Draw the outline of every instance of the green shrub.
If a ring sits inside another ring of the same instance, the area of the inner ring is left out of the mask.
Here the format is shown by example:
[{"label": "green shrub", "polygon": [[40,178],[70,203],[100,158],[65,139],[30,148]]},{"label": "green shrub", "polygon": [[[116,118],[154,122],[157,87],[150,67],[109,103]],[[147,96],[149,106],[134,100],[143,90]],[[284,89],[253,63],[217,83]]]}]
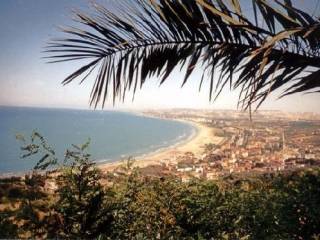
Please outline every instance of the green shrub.
[{"label": "green shrub", "polygon": [[24,196],[23,190],[20,189],[22,188],[16,187],[11,187],[13,188],[9,188],[8,193],[8,198],[13,198],[17,199],[19,198],[23,198]]},{"label": "green shrub", "polygon": [[9,211],[0,211],[0,238],[13,237],[48,238],[153,239],[250,239],[254,240],[293,239],[319,239],[320,233],[320,168],[305,169],[292,172],[255,175],[231,175],[217,181],[199,180],[194,180],[188,183],[184,183],[174,177],[158,178],[142,177],[137,169],[132,169],[131,164],[127,164],[126,171],[120,178],[112,177],[113,185],[102,186],[103,175],[90,160],[90,155],[85,151],[88,143],[81,146],[74,146],[75,150],[67,150],[65,163],[60,166],[56,180],[58,188],[55,194],[49,195],[42,191],[46,176],[41,176],[36,172],[25,178],[24,185],[15,187],[10,185],[2,188],[6,195],[17,199],[21,198],[20,208]]},{"label": "green shrub", "polygon": [[15,238],[19,235],[17,235],[18,226],[12,222],[11,215],[7,210],[3,210],[1,211],[0,212],[0,237],[1,239],[8,238]]}]

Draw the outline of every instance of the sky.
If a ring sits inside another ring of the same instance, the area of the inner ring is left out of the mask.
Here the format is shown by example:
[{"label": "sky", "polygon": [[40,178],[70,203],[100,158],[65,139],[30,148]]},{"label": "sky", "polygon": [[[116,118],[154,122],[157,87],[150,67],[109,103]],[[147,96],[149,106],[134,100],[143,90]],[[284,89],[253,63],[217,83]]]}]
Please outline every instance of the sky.
[{"label": "sky", "polygon": [[[61,86],[61,81],[80,65],[73,63],[48,64],[44,58],[45,54],[41,52],[50,39],[61,35],[56,27],[72,25],[72,9],[79,9],[90,12],[90,0],[0,0],[0,45],[1,49],[0,58],[0,105],[66,108],[89,108],[89,95],[93,84],[92,78],[80,85],[76,82],[66,86]],[[201,75],[200,71],[195,71],[184,88],[180,88],[184,75],[175,70],[166,82],[160,88],[157,79],[149,79],[143,88],[137,91],[133,103],[130,96],[124,103],[117,103],[114,107],[110,102],[105,108],[110,109],[134,109],[157,108],[195,108],[218,109],[237,109],[238,91],[224,90],[216,102],[209,102],[208,93],[208,85],[205,85],[202,91],[198,91]],[[279,92],[274,94],[262,105],[261,109],[290,111],[295,112],[320,112],[319,102],[320,94],[294,95],[278,100]],[[311,12],[320,12],[318,0],[293,0],[299,7]],[[99,0],[109,8],[111,0]]]}]

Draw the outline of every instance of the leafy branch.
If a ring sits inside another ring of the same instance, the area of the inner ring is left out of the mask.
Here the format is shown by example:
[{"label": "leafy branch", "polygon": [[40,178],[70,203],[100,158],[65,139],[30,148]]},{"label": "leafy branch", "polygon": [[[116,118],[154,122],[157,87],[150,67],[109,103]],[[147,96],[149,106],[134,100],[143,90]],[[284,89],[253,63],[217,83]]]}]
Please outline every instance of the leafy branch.
[{"label": "leafy branch", "polygon": [[54,39],[48,43],[46,51],[51,62],[90,60],[87,64],[75,71],[64,79],[63,84],[68,84],[78,78],[83,82],[90,75],[96,75],[95,82],[90,97],[90,105],[96,107],[100,102],[103,108],[107,99],[111,97],[114,104],[116,99],[124,100],[126,93],[132,91],[134,95],[137,89],[142,86],[149,77],[156,76],[161,84],[166,81],[173,70],[179,66],[184,72],[183,87],[196,67],[201,67],[202,75],[199,79],[201,88],[205,80],[209,80],[209,100],[215,100],[224,88],[240,89],[239,107],[246,109],[253,104],[258,108],[271,92],[281,88],[282,96],[298,93],[319,92],[320,61],[320,23],[319,19],[293,6],[290,0],[279,1],[253,0],[252,5],[254,19],[250,19],[249,14],[243,13],[240,1],[204,0],[139,0],[131,1],[125,0],[114,4],[110,9],[97,4],[92,5],[94,13],[90,14],[75,11],[75,21],[83,27],[70,27],[61,29],[68,37],[61,39]]},{"label": "leafy branch", "polygon": [[39,156],[40,154],[40,159],[39,159],[34,167],[34,170],[46,170],[48,167],[56,165],[58,160],[55,154],[55,151],[50,147],[45,139],[39,132],[35,131],[33,131],[30,138],[30,142],[27,142],[27,141],[23,135],[19,134],[16,135],[16,139],[24,144],[20,147],[20,148],[23,153],[22,154],[21,158],[27,158],[33,156]]}]

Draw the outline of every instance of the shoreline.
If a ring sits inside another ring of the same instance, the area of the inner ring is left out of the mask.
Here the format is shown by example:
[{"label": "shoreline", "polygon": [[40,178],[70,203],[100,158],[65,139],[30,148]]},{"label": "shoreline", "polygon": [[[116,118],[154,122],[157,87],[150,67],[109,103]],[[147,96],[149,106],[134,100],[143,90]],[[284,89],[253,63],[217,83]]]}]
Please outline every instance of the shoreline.
[{"label": "shoreline", "polygon": [[[179,119],[172,119],[160,118],[152,116],[147,115],[139,112],[131,112],[129,113],[141,117],[151,118],[164,120],[169,121],[173,121],[183,123],[191,126],[192,128],[191,133],[181,139],[175,139],[178,140],[172,143],[167,146],[163,146],[150,152],[141,153],[136,156],[132,157],[135,161],[140,160],[152,157],[156,155],[164,153],[172,149],[183,145],[187,143],[197,136],[199,130],[196,124],[190,121]],[[129,155],[123,158],[107,159],[98,159],[92,160],[96,165],[100,169],[105,170],[106,167],[109,170],[110,167],[112,169],[122,165],[124,161],[125,161],[131,156]],[[32,172],[34,169],[27,169],[29,170],[22,171],[0,172],[0,179],[14,177],[22,177]]]},{"label": "shoreline", "polygon": [[[223,140],[223,137],[219,137],[214,134],[214,132],[217,128],[208,127],[203,124],[187,120],[181,119],[171,119],[159,118],[164,120],[180,122],[190,125],[193,127],[192,133],[188,136],[168,146],[157,149],[153,151],[141,154],[135,157],[133,157],[134,161],[134,166],[143,168],[152,165],[159,165],[162,163],[172,163],[176,165],[177,161],[176,157],[182,155],[187,152],[191,152],[198,157],[202,155],[203,151],[203,145],[207,143],[211,143],[218,144]],[[111,171],[123,165],[127,158],[123,158],[121,159],[115,159],[111,162],[104,162],[103,163],[104,159],[100,160],[101,162],[96,162],[97,167],[104,172]],[[29,169],[28,171],[12,172],[0,173],[0,178],[23,176],[27,173],[33,172]],[[138,115],[150,118],[157,118],[157,117],[146,115],[142,113],[131,113]]]},{"label": "shoreline", "polygon": [[[131,158],[135,160],[134,164],[135,166],[143,164],[144,166],[147,162],[150,163],[154,161],[150,160],[147,159],[153,159],[157,156],[160,155],[165,154],[171,150],[181,147],[187,144],[191,141],[198,136],[200,130],[198,126],[193,122],[189,121],[174,119],[163,119],[165,120],[181,122],[191,125],[192,125],[193,129],[192,133],[188,136],[168,146],[164,147],[162,147],[153,151],[141,154]],[[112,170],[122,165],[126,160],[129,156],[127,158],[119,159],[114,160],[110,162],[102,162],[98,164],[97,163],[97,167],[104,171],[107,170],[107,171]],[[152,116],[147,116],[143,114],[139,115],[141,116],[153,118],[157,118]],[[146,164],[149,165],[154,165],[152,164]],[[163,118],[159,118],[157,119],[161,119]],[[160,164],[160,162],[157,163]]]},{"label": "shoreline", "polygon": [[[134,166],[143,168],[152,165],[159,165],[162,163],[171,163],[176,164],[177,162],[176,157],[183,154],[187,152],[192,152],[197,156],[202,155],[203,151],[203,145],[207,143],[211,143],[218,144],[224,139],[221,137],[215,136],[214,132],[217,128],[211,128],[199,123],[194,122],[180,119],[167,119],[165,120],[177,121],[189,124],[193,126],[195,130],[191,135],[185,139],[165,148],[161,148],[155,151],[138,156],[134,158]],[[120,159],[113,162],[102,163],[97,166],[104,172],[111,171],[121,166],[124,162]],[[143,115],[150,118],[154,116],[149,116]]]}]

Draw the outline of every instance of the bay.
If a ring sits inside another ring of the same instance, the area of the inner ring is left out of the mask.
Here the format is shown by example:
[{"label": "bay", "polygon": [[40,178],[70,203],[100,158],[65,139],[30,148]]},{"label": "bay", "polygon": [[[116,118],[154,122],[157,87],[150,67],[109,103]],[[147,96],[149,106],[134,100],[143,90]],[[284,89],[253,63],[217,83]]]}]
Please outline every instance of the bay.
[{"label": "bay", "polygon": [[63,160],[65,150],[73,144],[81,144],[85,142],[90,138],[91,142],[88,150],[92,155],[92,159],[99,163],[106,162],[110,162],[132,156],[134,157],[149,153],[172,145],[185,139],[192,135],[195,130],[193,126],[183,122],[152,118],[130,113],[114,111],[98,111],[67,109],[54,109],[19,107],[0,107],[0,173],[26,171],[31,169],[38,159],[34,158],[28,159],[21,159],[20,143],[15,138],[16,134],[22,134],[28,138],[34,130],[43,135],[49,144],[56,152],[59,159]]}]

